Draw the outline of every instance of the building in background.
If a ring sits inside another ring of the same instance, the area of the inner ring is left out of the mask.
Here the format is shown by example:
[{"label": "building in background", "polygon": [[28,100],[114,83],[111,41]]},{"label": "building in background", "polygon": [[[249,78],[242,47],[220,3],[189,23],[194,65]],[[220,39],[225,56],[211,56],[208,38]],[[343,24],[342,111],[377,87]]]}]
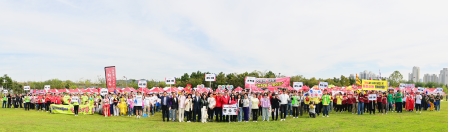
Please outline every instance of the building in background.
[{"label": "building in background", "polygon": [[364,72],[360,72],[359,78],[362,79],[368,80],[372,79],[376,80],[374,79],[378,79],[378,75],[374,73],[373,73],[370,71],[365,70]]},{"label": "building in background", "polygon": [[439,83],[442,84],[448,85],[448,68],[443,68],[443,70],[440,70],[439,79]]},{"label": "building in background", "polygon": [[412,71],[413,72],[408,74],[408,79],[411,81],[416,82],[420,82],[420,68],[415,66],[414,66]]},{"label": "building in background", "polygon": [[354,74],[350,74],[349,79],[356,79],[355,75]]}]

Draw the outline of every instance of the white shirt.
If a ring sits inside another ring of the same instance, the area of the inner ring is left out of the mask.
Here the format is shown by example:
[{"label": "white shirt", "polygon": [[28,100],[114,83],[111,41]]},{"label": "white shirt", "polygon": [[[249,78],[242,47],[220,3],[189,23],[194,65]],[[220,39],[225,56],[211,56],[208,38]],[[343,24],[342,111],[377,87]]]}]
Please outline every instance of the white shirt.
[{"label": "white shirt", "polygon": [[281,103],[279,104],[287,104],[288,102],[289,96],[286,94],[283,94],[279,95],[279,96]]},{"label": "white shirt", "polygon": [[416,104],[421,104],[422,97],[419,93],[419,95],[416,95]]},{"label": "white shirt", "polygon": [[151,105],[151,101],[150,97],[145,97],[144,102],[145,106],[150,106]]},{"label": "white shirt", "polygon": [[74,102],[78,102],[79,100],[78,96],[72,96],[71,100],[72,104]]},{"label": "white shirt", "polygon": [[142,100],[143,102],[142,95],[136,95],[135,99],[134,97],[134,103],[135,101],[134,106],[142,106]]}]

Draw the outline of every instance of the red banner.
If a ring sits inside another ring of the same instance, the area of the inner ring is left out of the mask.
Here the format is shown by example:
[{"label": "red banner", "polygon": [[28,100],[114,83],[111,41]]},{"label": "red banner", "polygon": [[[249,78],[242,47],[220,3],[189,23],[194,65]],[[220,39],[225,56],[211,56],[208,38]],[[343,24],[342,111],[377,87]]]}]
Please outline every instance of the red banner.
[{"label": "red banner", "polygon": [[109,67],[105,67],[105,76],[107,88],[116,88],[116,73],[115,66],[107,66]]},{"label": "red banner", "polygon": [[285,77],[281,78],[256,78],[256,80],[255,84],[245,84],[245,87],[248,88],[252,87],[253,88],[278,88],[282,87],[285,88],[290,87],[290,77]]}]

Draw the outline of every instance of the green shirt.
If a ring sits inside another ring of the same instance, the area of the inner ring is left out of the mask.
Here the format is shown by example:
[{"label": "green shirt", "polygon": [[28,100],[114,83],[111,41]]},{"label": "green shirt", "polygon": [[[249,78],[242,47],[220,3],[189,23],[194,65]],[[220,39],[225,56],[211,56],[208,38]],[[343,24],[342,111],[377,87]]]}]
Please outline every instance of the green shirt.
[{"label": "green shirt", "polygon": [[292,96],[292,98],[291,102],[292,106],[299,106],[299,102],[298,99],[299,101],[299,96]]},{"label": "green shirt", "polygon": [[70,104],[69,100],[70,98],[71,97],[67,95],[66,94],[63,98],[65,104]]},{"label": "green shirt", "polygon": [[387,97],[388,101],[389,102],[394,102],[393,95],[394,94],[388,94],[388,99]]},{"label": "green shirt", "polygon": [[30,102],[30,97],[29,96],[25,96],[25,101],[26,103]]},{"label": "green shirt", "polygon": [[395,101],[398,102],[403,102],[402,98],[402,94],[399,92],[398,91],[395,97]]},{"label": "green shirt", "polygon": [[3,101],[7,101],[7,97],[5,95],[3,98]]},{"label": "green shirt", "polygon": [[81,99],[82,97],[82,102],[80,103],[84,104],[87,100],[88,101],[89,98],[86,96],[82,96]]},{"label": "green shirt", "polygon": [[330,95],[323,95],[322,98],[322,105],[329,105],[330,101],[331,100]]}]

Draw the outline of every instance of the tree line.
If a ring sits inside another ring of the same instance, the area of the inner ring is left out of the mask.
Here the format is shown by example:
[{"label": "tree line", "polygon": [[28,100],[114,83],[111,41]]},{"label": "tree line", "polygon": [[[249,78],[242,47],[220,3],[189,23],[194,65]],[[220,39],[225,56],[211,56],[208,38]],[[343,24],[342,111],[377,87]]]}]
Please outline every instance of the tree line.
[{"label": "tree line", "polygon": [[[29,86],[33,89],[43,89],[44,85],[51,85],[52,88],[66,88],[70,89],[79,88],[91,88],[106,87],[106,83],[105,78],[99,77],[95,80],[85,79],[81,79],[77,81],[55,79],[51,79],[44,81],[36,81],[18,82],[14,80],[6,74],[0,78],[0,85],[7,89],[16,91],[17,92],[23,92],[23,86]],[[251,72],[237,73],[223,73],[225,72],[216,73],[216,82],[211,82],[211,88],[216,89],[218,85],[232,85],[235,87],[244,87],[244,81],[245,77],[250,76],[260,78],[270,78],[285,77],[285,75],[277,74],[271,71],[259,71],[255,70]],[[297,82],[302,82],[306,86],[312,87],[322,81],[326,82],[330,85],[334,85],[340,87],[361,84],[361,82],[357,83],[355,79],[344,76],[329,78],[325,79],[312,77],[307,78],[301,75],[290,76],[290,83]],[[190,84],[194,87],[203,83],[205,87],[209,87],[210,83],[204,80],[204,74],[210,74],[210,72],[205,72],[197,71],[190,73],[185,73],[181,76],[176,78],[176,84],[172,86],[180,87],[184,87],[188,84]],[[403,80],[403,76],[398,71],[394,71],[388,78],[382,78],[382,80],[388,80],[388,81],[392,87],[398,87],[399,83],[404,83],[415,84],[416,87],[428,87],[426,88],[443,87],[445,92],[448,86],[432,82],[426,83],[409,81]],[[137,79],[129,79],[127,80],[116,80],[116,87],[129,87],[138,88]],[[147,88],[158,87],[168,87],[164,81],[158,81],[151,79],[147,79]],[[5,80],[5,83],[2,81]]]}]

